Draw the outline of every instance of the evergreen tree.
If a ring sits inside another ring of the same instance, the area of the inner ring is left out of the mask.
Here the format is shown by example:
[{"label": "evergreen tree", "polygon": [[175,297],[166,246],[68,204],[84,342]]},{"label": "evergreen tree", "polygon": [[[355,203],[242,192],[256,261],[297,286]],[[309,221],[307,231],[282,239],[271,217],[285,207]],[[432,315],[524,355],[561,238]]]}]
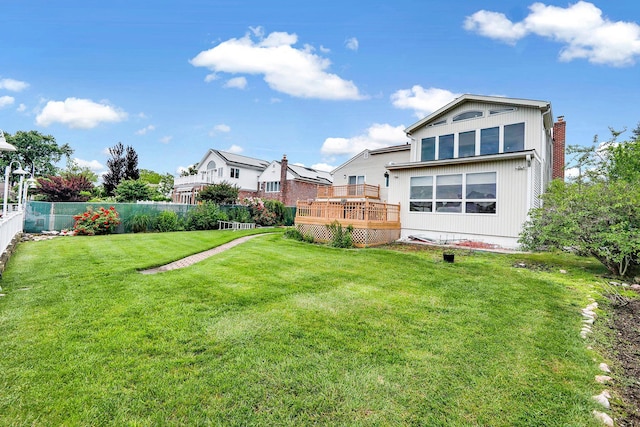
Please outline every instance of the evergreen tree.
[{"label": "evergreen tree", "polygon": [[105,193],[109,196],[114,196],[119,183],[124,180],[136,180],[139,178],[138,159],[138,155],[132,147],[128,146],[125,148],[121,142],[108,149],[111,157],[107,162],[108,172],[103,175],[103,182]]}]

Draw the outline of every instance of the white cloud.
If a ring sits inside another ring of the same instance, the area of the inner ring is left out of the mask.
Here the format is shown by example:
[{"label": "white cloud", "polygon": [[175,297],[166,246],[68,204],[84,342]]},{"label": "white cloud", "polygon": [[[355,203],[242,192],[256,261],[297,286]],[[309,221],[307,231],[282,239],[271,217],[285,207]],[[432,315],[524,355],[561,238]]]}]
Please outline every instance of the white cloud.
[{"label": "white cloud", "polygon": [[27,111],[26,110],[27,108],[25,104],[21,103],[16,110],[16,111],[21,112]]},{"label": "white cloud", "polygon": [[225,124],[218,124],[213,127],[213,129],[209,132],[209,136],[213,137],[221,133],[228,133],[231,131],[231,127]]},{"label": "white cloud", "polygon": [[135,132],[136,135],[144,135],[148,132],[155,130],[155,126],[153,125],[149,125]]},{"label": "white cloud", "polygon": [[294,47],[298,40],[297,35],[284,32],[273,32],[265,37],[262,27],[251,28],[252,35],[259,40],[254,41],[249,33],[240,39],[234,38],[224,41],[213,48],[199,53],[189,62],[196,67],[205,67],[216,73],[246,74],[263,75],[266,83],[274,90],[294,97],[339,100],[356,100],[364,98],[353,82],[345,80],[334,74],[328,72],[331,62],[326,58],[314,54],[311,46],[303,46],[302,50]]},{"label": "white cloud", "polygon": [[0,108],[3,108],[13,104],[15,102],[15,98],[14,98],[10,96],[0,96]]},{"label": "white cloud", "polygon": [[204,81],[208,83],[209,83],[218,79],[219,78],[217,74],[213,73],[206,75]]},{"label": "white cloud", "polygon": [[30,86],[25,82],[7,78],[4,79],[0,79],[0,89],[3,89],[11,91],[18,92],[23,90]]},{"label": "white cloud", "polygon": [[171,142],[173,138],[173,136],[165,136],[161,138],[160,137],[159,142],[160,142],[164,144],[167,144]]},{"label": "white cloud", "polygon": [[245,89],[247,85],[247,79],[244,77],[236,77],[228,80],[224,85],[225,88],[230,88]]},{"label": "white cloud", "polygon": [[311,168],[314,169],[322,171],[330,172],[337,167],[335,166],[333,166],[326,163],[319,163],[311,165]]},{"label": "white cloud", "polygon": [[415,85],[410,89],[399,90],[391,95],[391,100],[394,107],[402,109],[413,109],[416,117],[422,118],[437,110],[461,95],[444,89],[432,88],[425,89],[419,85]]},{"label": "white cloud", "polygon": [[345,43],[346,48],[350,50],[357,51],[359,47],[359,41],[354,37],[353,37],[346,40]]},{"label": "white cloud", "polygon": [[95,127],[104,122],[119,122],[127,119],[127,113],[119,109],[104,103],[97,103],[87,99],[72,98],[68,98],[64,101],[48,101],[43,109],[36,118],[36,124],[46,127],[54,123],[61,123],[66,125],[71,128],[90,129]]},{"label": "white cloud", "polygon": [[345,138],[335,137],[326,139],[321,148],[322,155],[354,155],[366,149],[376,149],[394,145],[398,145],[406,142],[407,138],[404,132],[404,125],[392,126],[388,124],[374,124],[367,130],[365,134],[349,138]]},{"label": "white cloud", "polygon": [[77,158],[74,158],[75,163],[80,167],[85,167],[94,172],[95,173],[101,172],[106,170],[106,167],[96,160],[85,160]]},{"label": "white cloud", "polygon": [[237,145],[232,145],[225,151],[232,153],[239,154],[243,152],[244,150],[243,148]]},{"label": "white cloud", "polygon": [[523,21],[515,23],[511,21],[502,13],[481,10],[465,18],[464,28],[490,38],[513,44],[530,33],[564,44],[559,54],[561,60],[586,59],[592,63],[619,66],[633,65],[640,56],[640,25],[634,22],[612,21],[602,15],[602,11],[593,4],[585,1],[580,1],[565,8],[547,5],[537,2],[529,7],[530,13]]}]

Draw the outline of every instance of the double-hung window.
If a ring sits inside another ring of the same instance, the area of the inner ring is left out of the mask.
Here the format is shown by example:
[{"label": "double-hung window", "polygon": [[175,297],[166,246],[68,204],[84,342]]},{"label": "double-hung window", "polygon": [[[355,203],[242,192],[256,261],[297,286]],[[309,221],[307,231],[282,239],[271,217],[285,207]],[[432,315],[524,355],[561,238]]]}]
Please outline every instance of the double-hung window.
[{"label": "double-hung window", "polygon": [[410,197],[409,210],[412,212],[433,212],[433,176],[410,177]]},{"label": "double-hung window", "polygon": [[230,177],[238,179],[239,177],[239,172],[240,172],[239,168],[230,168]]},{"label": "double-hung window", "polygon": [[462,177],[461,173],[456,175],[444,175],[436,176],[436,212],[462,212]]},{"label": "double-hung window", "polygon": [[487,213],[496,214],[496,172],[486,172],[484,173],[474,173],[466,175],[466,200],[465,213]]}]

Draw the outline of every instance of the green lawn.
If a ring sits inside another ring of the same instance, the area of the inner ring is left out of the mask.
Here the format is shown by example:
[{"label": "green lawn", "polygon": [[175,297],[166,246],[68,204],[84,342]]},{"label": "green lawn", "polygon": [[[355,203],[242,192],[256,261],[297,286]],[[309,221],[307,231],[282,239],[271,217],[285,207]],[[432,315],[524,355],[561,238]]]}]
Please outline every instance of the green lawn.
[{"label": "green lawn", "polygon": [[[187,268],[154,275],[140,275],[137,270],[158,265],[213,247],[247,233],[218,231],[61,238],[20,244],[0,282],[6,296],[0,299],[0,425],[75,425],[154,426],[163,425],[286,426],[314,425],[529,426],[595,426],[591,396],[601,391],[594,381],[599,360],[580,337],[581,311],[594,291],[594,275],[603,272],[595,261],[564,257],[457,253],[455,264],[443,264],[440,251],[405,252],[387,249],[342,250],[284,239],[280,232],[262,236]],[[532,269],[512,267],[519,260],[543,267]]]}]

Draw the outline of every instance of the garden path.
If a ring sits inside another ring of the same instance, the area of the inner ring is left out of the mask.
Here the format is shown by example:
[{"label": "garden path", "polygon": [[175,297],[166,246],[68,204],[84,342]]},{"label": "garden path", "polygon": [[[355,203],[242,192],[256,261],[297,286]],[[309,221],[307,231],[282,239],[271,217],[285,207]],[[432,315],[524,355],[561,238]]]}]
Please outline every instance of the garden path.
[{"label": "garden path", "polygon": [[154,274],[167,271],[183,268],[191,265],[238,245],[263,234],[257,234],[242,237],[206,251],[201,252],[181,259],[159,267],[143,270],[139,270],[141,274]]}]

